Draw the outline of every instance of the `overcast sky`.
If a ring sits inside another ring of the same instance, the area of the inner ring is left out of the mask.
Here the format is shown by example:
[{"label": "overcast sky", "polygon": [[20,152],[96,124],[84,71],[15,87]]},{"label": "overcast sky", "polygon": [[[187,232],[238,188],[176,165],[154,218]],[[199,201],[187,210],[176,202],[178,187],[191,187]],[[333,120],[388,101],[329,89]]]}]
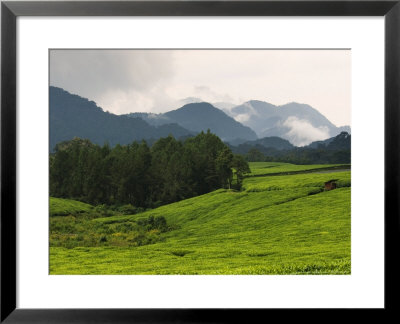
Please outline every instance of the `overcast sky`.
[{"label": "overcast sky", "polygon": [[350,125],[351,109],[351,50],[50,50],[50,84],[94,101],[105,110],[118,114],[141,111],[159,113],[179,108],[185,98],[194,97],[209,102],[223,102],[238,104],[251,100],[261,100],[277,105],[295,102],[309,104],[323,114],[337,126]]}]

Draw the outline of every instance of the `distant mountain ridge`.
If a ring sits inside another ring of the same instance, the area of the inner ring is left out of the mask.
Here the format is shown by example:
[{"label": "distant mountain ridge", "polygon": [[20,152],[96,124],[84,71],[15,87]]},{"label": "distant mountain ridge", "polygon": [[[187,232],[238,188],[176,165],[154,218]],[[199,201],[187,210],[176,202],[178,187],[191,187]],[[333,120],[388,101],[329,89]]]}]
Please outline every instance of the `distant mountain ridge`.
[{"label": "distant mountain ridge", "polygon": [[122,116],[126,116],[132,118],[140,118],[147,122],[149,124],[153,126],[157,126],[174,123],[174,121],[168,117],[163,114],[150,113],[144,112],[132,112],[134,113],[130,113],[122,115]]},{"label": "distant mountain ridge", "polygon": [[144,139],[156,139],[170,135],[170,134],[177,138],[194,135],[194,133],[176,124],[164,124],[157,127],[150,125],[141,118],[132,118],[125,116],[121,116],[105,112],[92,101],[70,93],[60,88],[50,86],[49,91],[50,144],[50,151],[52,151],[57,143],[78,137],[88,139],[94,143],[102,145],[107,142],[112,146],[119,144],[123,145]]},{"label": "distant mountain ridge", "polygon": [[250,141],[236,146],[228,145],[234,153],[244,155],[250,161],[274,161],[287,162],[299,164],[324,164],[351,163],[351,135],[346,132],[341,132],[340,134],[326,140],[314,142],[307,146],[301,147],[289,146],[283,139],[277,138],[265,138],[255,141]]},{"label": "distant mountain ridge", "polygon": [[[272,137],[274,136],[283,138],[289,140],[294,146],[305,146],[315,141],[328,139],[339,134],[343,131],[351,133],[350,126],[343,126],[337,127],[318,111],[309,105],[294,102],[279,106],[274,105],[260,100],[251,100],[240,105],[235,105],[228,102],[216,102],[211,104],[242,124],[252,129],[256,133],[258,138]],[[142,118],[151,124],[158,125],[169,122],[176,121],[166,117],[168,113],[160,114],[148,114],[148,116],[138,116],[139,113],[133,113],[130,115]],[[180,101],[182,103],[200,103],[203,101],[199,98],[188,97]],[[233,145],[237,145],[246,142],[242,139],[236,140],[230,138],[229,143]]]},{"label": "distant mountain ridge", "polygon": [[347,132],[342,131],[340,134],[336,136],[323,141],[318,141],[314,142],[304,148],[326,149],[331,150],[350,150],[351,148],[351,135]]},{"label": "distant mountain ridge", "polygon": [[316,148],[321,145],[328,147],[332,138],[341,133],[350,133],[350,126],[337,127],[315,109],[308,105],[293,103],[281,106],[275,106],[266,102],[253,100],[234,107],[228,103],[221,103],[221,110],[209,103],[203,102],[194,102],[184,105],[178,109],[159,114],[139,112],[122,115],[117,115],[104,111],[92,101],[70,93],[60,88],[51,86],[49,90],[50,96],[50,149],[52,150],[57,143],[77,137],[86,138],[93,142],[101,145],[107,142],[112,146],[119,144],[123,145],[144,139],[151,143],[161,137],[172,135],[177,139],[190,137],[199,132],[209,130],[231,145],[236,146],[242,144],[241,151],[249,147],[267,148],[271,150],[289,150],[297,146]]},{"label": "distant mountain ridge", "polygon": [[184,128],[194,132],[198,132],[210,130],[210,131],[218,136],[224,141],[237,141],[241,143],[250,140],[256,140],[258,135],[249,127],[242,125],[242,124],[226,114],[221,110],[206,102],[205,102],[187,104],[178,109],[167,112],[163,114],[141,113],[132,113],[125,115],[127,116],[137,118],[137,117],[141,118],[152,125],[162,125],[166,123],[176,123]]},{"label": "distant mountain ridge", "polygon": [[229,141],[236,139],[253,140],[257,139],[257,135],[251,128],[244,126],[214,106],[208,103],[203,102],[201,103],[194,103],[188,104],[178,109],[163,114],[183,127],[187,129],[200,132],[209,129],[223,140]]},{"label": "distant mountain ridge", "polygon": [[260,138],[273,136],[277,136],[288,140],[293,144],[297,146],[305,146],[316,140],[323,140],[337,135],[342,131],[351,131],[349,126],[337,127],[318,111],[310,106],[305,104],[300,104],[295,102],[280,106],[276,106],[266,102],[256,100],[252,100],[230,109],[224,109],[224,111],[236,120],[253,129]]},{"label": "distant mountain ridge", "polygon": [[279,137],[264,137],[266,138],[259,139],[252,141],[248,141],[244,143],[237,143],[239,144],[232,143],[228,143],[229,146],[234,153],[242,154],[246,154],[250,151],[255,149],[261,153],[267,155],[273,155],[277,152],[282,151],[288,151],[296,148],[288,141]]},{"label": "distant mountain ridge", "polygon": [[279,150],[289,150],[294,148],[296,146],[292,145],[288,140],[286,140],[279,137],[273,136],[271,137],[267,137],[259,139],[252,141],[248,141],[240,145],[242,145],[255,146],[260,145],[266,148],[273,148]]},{"label": "distant mountain ridge", "polygon": [[271,149],[279,151],[289,151],[293,149],[317,149],[340,150],[351,150],[351,135],[346,132],[341,132],[340,134],[328,139],[321,141],[317,141],[313,142],[306,146],[302,147],[297,147],[293,145],[287,140],[283,139],[279,137],[266,137],[264,138],[246,142],[238,145],[229,145],[232,147],[238,147],[235,151],[239,152],[243,154],[247,153],[249,149],[256,148],[260,150],[260,151],[265,152],[265,149],[271,150]]}]

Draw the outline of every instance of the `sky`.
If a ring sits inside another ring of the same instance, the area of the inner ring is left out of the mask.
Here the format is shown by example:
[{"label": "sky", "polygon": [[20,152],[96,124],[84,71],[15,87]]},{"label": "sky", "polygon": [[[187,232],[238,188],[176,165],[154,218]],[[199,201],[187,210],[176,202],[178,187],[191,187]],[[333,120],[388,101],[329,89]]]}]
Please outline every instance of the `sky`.
[{"label": "sky", "polygon": [[56,86],[94,101],[105,110],[117,114],[123,114],[133,112],[147,112],[160,113],[179,108],[185,103],[193,101],[197,98],[210,103],[226,103],[238,105],[250,100],[260,100],[276,105],[283,105],[290,102],[296,102],[311,105],[337,126],[350,125],[351,121],[351,50],[346,50],[50,50],[50,85]]}]

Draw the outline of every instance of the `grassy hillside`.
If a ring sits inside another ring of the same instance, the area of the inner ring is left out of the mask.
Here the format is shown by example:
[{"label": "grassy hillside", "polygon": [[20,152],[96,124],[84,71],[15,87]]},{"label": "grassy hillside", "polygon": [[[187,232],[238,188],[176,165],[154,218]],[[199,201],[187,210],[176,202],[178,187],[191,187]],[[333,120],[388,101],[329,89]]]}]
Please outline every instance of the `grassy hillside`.
[{"label": "grassy hillside", "polygon": [[301,174],[285,175],[246,178],[244,185],[245,189],[252,192],[259,191],[264,191],[279,190],[283,193],[296,188],[315,188],[318,192],[322,190],[324,183],[330,180],[336,180],[338,187],[351,187],[351,171],[342,171],[340,172],[319,173],[317,172]]},{"label": "grassy hillside", "polygon": [[49,211],[50,209],[50,216],[76,215],[81,213],[88,212],[92,210],[93,206],[92,206],[88,204],[73,200],[50,197],[50,201],[49,202],[50,206]]},{"label": "grassy hillside", "polygon": [[[185,200],[135,215],[113,216],[87,220],[87,226],[96,230],[104,239],[94,238],[95,245],[89,246],[83,245],[68,249],[51,244],[50,253],[50,274],[350,274],[350,170],[345,172],[313,173],[279,176],[251,177],[244,180],[244,191],[238,192],[226,190],[218,190],[208,194]],[[169,231],[150,230],[153,240],[144,245],[129,244],[129,228],[133,228],[141,220],[151,217],[165,217]],[[324,182],[332,179],[338,179],[338,189],[330,191],[323,191]],[[70,220],[72,231],[78,231],[73,225],[80,216]],[[126,237],[121,245],[116,237]],[[257,165],[251,163],[251,168],[255,170]],[[77,237],[80,233],[69,233]],[[291,164],[287,169],[294,168]]]},{"label": "grassy hillside", "polygon": [[350,164],[325,164],[303,165],[297,165],[288,163],[278,162],[250,162],[252,172],[248,176],[256,176],[276,174],[283,173],[295,173],[299,172],[322,170],[350,169]]}]

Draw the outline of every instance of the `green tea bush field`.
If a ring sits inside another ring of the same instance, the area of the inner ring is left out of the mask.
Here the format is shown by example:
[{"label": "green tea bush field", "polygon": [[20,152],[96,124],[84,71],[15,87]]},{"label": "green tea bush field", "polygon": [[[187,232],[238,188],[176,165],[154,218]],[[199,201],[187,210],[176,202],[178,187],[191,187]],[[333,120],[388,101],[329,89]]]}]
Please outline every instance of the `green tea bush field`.
[{"label": "green tea bush field", "polygon": [[163,216],[153,216],[141,218],[134,221],[131,220],[121,223],[110,221],[96,222],[95,220],[100,217],[115,215],[122,215],[108,208],[104,205],[100,205],[95,207],[85,204],[86,209],[79,208],[80,202],[73,203],[73,201],[65,199],[53,198],[52,197],[50,207],[57,206],[56,211],[51,211],[53,215],[59,213],[59,206],[72,206],[77,207],[68,209],[70,211],[68,217],[65,209],[60,213],[65,216],[54,216],[50,217],[50,246],[69,248],[80,247],[85,246],[89,247],[102,246],[139,246],[149,244],[163,240],[160,234],[169,230],[169,228]]},{"label": "green tea bush field", "polygon": [[49,203],[50,207],[50,216],[56,216],[75,215],[86,212],[90,212],[93,208],[91,205],[77,201],[68,199],[62,199],[58,198],[50,197]]},{"label": "green tea bush field", "polygon": [[[340,172],[251,177],[244,179],[242,191],[223,189],[132,215],[115,214],[105,217],[87,217],[83,214],[50,218],[50,274],[261,274],[351,274],[351,171]],[[338,189],[324,192],[324,182],[337,178]],[[285,171],[295,168],[289,164],[286,169],[280,164]],[[251,163],[252,172],[258,168]]]},{"label": "green tea bush field", "polygon": [[314,173],[296,174],[287,176],[281,175],[276,176],[254,177],[247,178],[244,184],[245,191],[283,190],[287,190],[297,188],[313,187],[323,189],[324,183],[330,180],[337,180],[337,187],[351,187],[351,171],[341,171],[343,172],[321,173]]},{"label": "green tea bush field", "polygon": [[350,164],[333,164],[301,165],[297,165],[288,163],[278,162],[248,162],[251,169],[251,173],[247,176],[258,176],[275,174],[286,173],[290,174],[291,173],[320,170],[350,169]]}]

